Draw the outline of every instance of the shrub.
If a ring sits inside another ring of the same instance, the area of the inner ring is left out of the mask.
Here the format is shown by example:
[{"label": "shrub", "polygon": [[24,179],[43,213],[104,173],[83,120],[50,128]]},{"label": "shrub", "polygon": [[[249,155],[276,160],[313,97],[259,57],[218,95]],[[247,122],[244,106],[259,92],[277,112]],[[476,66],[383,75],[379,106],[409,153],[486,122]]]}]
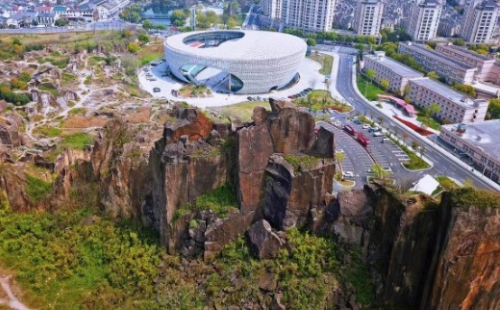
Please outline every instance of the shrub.
[{"label": "shrub", "polygon": [[26,182],[26,190],[29,197],[32,202],[36,203],[43,199],[47,198],[50,193],[52,189],[52,183],[43,181],[44,180],[39,179],[28,174],[25,174]]},{"label": "shrub", "polygon": [[134,54],[138,52],[140,50],[140,46],[136,43],[132,42],[128,44],[128,50],[129,52]]}]

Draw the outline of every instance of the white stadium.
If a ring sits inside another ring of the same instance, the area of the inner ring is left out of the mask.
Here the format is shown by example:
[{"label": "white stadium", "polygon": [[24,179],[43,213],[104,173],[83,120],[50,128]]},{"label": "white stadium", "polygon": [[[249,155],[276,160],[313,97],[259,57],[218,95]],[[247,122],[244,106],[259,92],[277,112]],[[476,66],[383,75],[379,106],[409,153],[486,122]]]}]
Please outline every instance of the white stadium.
[{"label": "white stadium", "polygon": [[304,40],[290,35],[272,32],[229,30],[219,30],[215,31],[203,31],[184,33],[167,38],[164,43],[165,52],[168,68],[176,78],[186,83],[192,83],[196,85],[208,85],[215,91],[222,93],[252,94],[265,93],[285,88],[296,83],[299,78],[298,69],[305,56],[307,46]]}]

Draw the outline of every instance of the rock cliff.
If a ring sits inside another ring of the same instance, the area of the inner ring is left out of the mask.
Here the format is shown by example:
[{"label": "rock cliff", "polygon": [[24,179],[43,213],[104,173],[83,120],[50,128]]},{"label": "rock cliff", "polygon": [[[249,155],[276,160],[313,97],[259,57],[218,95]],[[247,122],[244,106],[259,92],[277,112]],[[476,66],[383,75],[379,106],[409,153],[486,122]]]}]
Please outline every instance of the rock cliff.
[{"label": "rock cliff", "polygon": [[[497,261],[499,248],[498,233],[500,222],[500,205],[497,195],[466,188],[446,193],[439,204],[427,197],[419,195],[408,196],[396,194],[383,188],[367,187],[364,192],[341,194],[329,210],[329,232],[333,231],[343,241],[358,244],[365,248],[366,259],[372,265],[376,304],[380,305],[413,309],[498,309],[500,303],[498,295],[500,286],[498,280],[500,266]],[[345,200],[348,195],[353,203]]]}]

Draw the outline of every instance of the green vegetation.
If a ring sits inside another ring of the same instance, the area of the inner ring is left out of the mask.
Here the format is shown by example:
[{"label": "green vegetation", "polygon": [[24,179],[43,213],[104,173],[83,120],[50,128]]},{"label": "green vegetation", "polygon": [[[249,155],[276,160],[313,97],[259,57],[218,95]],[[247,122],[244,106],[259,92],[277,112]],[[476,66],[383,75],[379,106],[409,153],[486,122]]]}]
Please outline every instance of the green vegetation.
[{"label": "green vegetation", "polygon": [[480,190],[470,186],[465,186],[462,188],[454,189],[451,191],[456,202],[457,202],[456,206],[475,206],[481,208],[500,208],[500,196],[498,193],[491,191],[486,191]]},{"label": "green vegetation", "polygon": [[453,89],[454,89],[460,92],[464,93],[473,98],[477,97],[476,96],[476,92],[473,86],[464,84],[454,84],[452,85]]},{"label": "green vegetation", "polygon": [[52,55],[52,56],[47,57],[43,58],[38,61],[40,64],[47,63],[47,62],[61,69],[63,69],[67,67],[69,59],[69,56]]},{"label": "green vegetation", "polygon": [[144,56],[139,59],[139,62],[140,66],[144,66],[147,65],[153,61],[163,56],[163,54],[159,52],[155,53],[152,53]]},{"label": "green vegetation", "polygon": [[91,84],[92,84],[93,79],[92,76],[93,75],[90,75],[86,76],[86,77],[84,81],[84,85],[88,85],[87,86]]},{"label": "green vegetation", "polygon": [[319,53],[316,52],[307,57],[315,61],[322,65],[322,68],[320,69],[320,73],[324,75],[326,75],[331,74],[333,62],[333,57],[330,55],[323,54]]},{"label": "green vegetation", "polygon": [[318,164],[320,160],[320,158],[313,156],[302,154],[283,154],[282,157],[290,164],[294,167],[294,172],[298,173],[304,170],[307,170],[315,168]]},{"label": "green vegetation", "polygon": [[237,210],[238,206],[238,202],[236,194],[236,190],[233,186],[229,184],[225,184],[211,191],[196,198],[196,199],[193,203],[189,204],[183,208],[178,209],[176,214],[175,214],[174,218],[178,218],[183,215],[188,214],[193,211],[212,210],[218,217],[223,218],[227,217],[230,213]]},{"label": "green vegetation", "polygon": [[59,91],[53,86],[49,84],[40,84],[38,87],[39,90],[41,91],[45,91],[51,93],[54,97],[58,97],[59,95]]},{"label": "green vegetation", "polygon": [[89,134],[80,132],[78,132],[65,136],[61,142],[60,145],[61,148],[66,149],[84,150],[86,146],[90,145],[93,141],[93,138]]},{"label": "green vegetation", "polygon": [[490,99],[487,114],[488,119],[500,119],[500,99]]},{"label": "green vegetation", "polygon": [[56,137],[60,136],[62,131],[61,130],[60,128],[44,125],[45,126],[38,127],[35,132],[39,133],[48,137]]},{"label": "green vegetation", "polygon": [[29,197],[32,202],[36,203],[43,199],[48,197],[52,189],[52,183],[44,181],[28,174],[25,174],[26,182],[26,190]]},{"label": "green vegetation", "polygon": [[1,99],[19,106],[24,105],[30,102],[31,100],[28,94],[15,92],[11,88],[8,84],[0,84],[0,99]]},{"label": "green vegetation", "polygon": [[384,94],[385,92],[374,84],[370,82],[370,81],[366,76],[362,75],[358,75],[357,78],[357,86],[361,93],[363,93],[368,100],[373,101],[378,100],[377,95],[380,94]]},{"label": "green vegetation", "polygon": [[178,9],[171,12],[170,20],[173,26],[184,26],[186,22],[187,17],[183,10]]},{"label": "green vegetation", "polygon": [[248,122],[252,122],[253,109],[258,106],[264,107],[266,110],[270,111],[270,107],[269,102],[261,101],[251,101],[247,102],[220,107],[209,108],[206,110],[210,111],[212,110],[219,114],[220,114],[232,120],[238,120],[243,123]]},{"label": "green vegetation", "polygon": [[323,90],[314,90],[308,94],[306,98],[301,98],[293,100],[293,103],[299,106],[306,107],[316,111],[325,109],[329,108],[337,111],[344,112],[352,111],[352,107],[344,102],[338,101],[332,98],[330,92]]},{"label": "green vegetation", "polygon": [[436,130],[440,130],[440,125],[441,125],[440,121],[436,118],[436,114],[440,112],[441,111],[441,107],[435,103],[431,103],[429,106],[419,109],[419,112],[416,119],[422,123],[422,127],[425,128],[430,127]]},{"label": "green vegetation", "polygon": [[141,19],[141,15],[142,7],[137,4],[133,4],[133,5],[125,7],[121,13],[120,12],[120,17],[123,19],[132,23],[138,23]]},{"label": "green vegetation", "polygon": [[404,167],[408,169],[409,170],[415,170],[426,169],[430,167],[429,164],[416,154],[409,149],[409,148],[402,144],[398,142],[396,142],[401,148],[408,156],[410,158],[409,161],[407,161],[403,163]]},{"label": "green vegetation", "polygon": [[63,71],[62,77],[61,79],[63,83],[67,83],[76,82],[78,79],[79,78],[75,75],[70,73],[64,72]]},{"label": "green vegetation", "polygon": [[[116,309],[157,309],[153,297],[154,286],[153,279],[159,275],[160,251],[157,245],[157,237],[144,229],[140,230],[130,224],[117,225],[110,221],[97,218],[88,222],[89,213],[81,211],[74,213],[63,212],[59,214],[39,213],[18,214],[11,211],[4,204],[0,211],[0,259],[3,265],[17,271],[16,279],[23,288],[25,299],[31,306],[41,310]],[[41,188],[45,191],[48,186]]]},{"label": "green vegetation", "polygon": [[197,9],[196,16],[196,26],[202,29],[206,29],[214,25],[222,22],[221,18],[213,11],[207,11],[204,13],[198,10]]},{"label": "green vegetation", "polygon": [[68,115],[72,116],[79,115],[84,115],[87,111],[87,109],[85,108],[80,107],[78,108],[74,108],[68,111]]}]

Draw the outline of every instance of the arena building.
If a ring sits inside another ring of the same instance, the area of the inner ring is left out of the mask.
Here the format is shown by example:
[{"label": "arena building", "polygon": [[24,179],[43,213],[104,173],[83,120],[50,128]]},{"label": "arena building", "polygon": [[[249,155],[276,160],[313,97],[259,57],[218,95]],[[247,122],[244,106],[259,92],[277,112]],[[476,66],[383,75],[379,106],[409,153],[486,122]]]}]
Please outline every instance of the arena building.
[{"label": "arena building", "polygon": [[299,79],[298,68],[305,56],[307,48],[305,41],[297,37],[281,33],[258,31],[219,30],[215,31],[204,31],[184,33],[167,38],[164,43],[166,59],[169,70],[179,80],[197,85],[208,85],[213,91],[225,93],[229,92],[243,94],[269,93],[270,91],[282,89],[293,84]]}]

